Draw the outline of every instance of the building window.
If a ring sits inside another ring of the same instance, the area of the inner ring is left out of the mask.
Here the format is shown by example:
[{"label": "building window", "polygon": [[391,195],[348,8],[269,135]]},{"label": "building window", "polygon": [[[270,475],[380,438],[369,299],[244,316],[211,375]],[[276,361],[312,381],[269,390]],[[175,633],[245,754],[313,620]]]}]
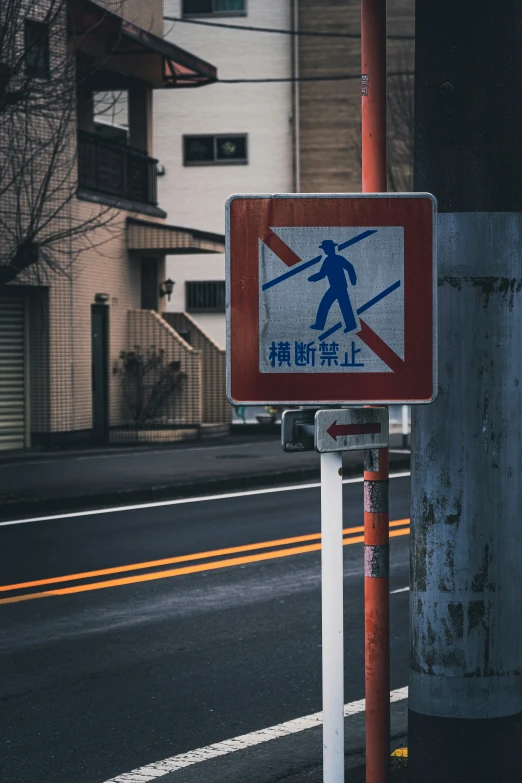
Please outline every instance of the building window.
[{"label": "building window", "polygon": [[230,135],[215,135],[185,136],[183,145],[184,165],[243,164],[248,163],[247,150],[247,134],[232,134]]},{"label": "building window", "polygon": [[246,6],[247,0],[183,0],[182,8],[184,16],[197,16],[202,15],[206,16],[219,15],[223,16],[232,15],[246,15]]},{"label": "building window", "polygon": [[225,313],[225,281],[200,281],[196,282],[186,282],[186,312],[203,313],[207,312],[220,313]]},{"label": "building window", "polygon": [[49,30],[46,24],[31,20],[25,20],[24,25],[25,67],[27,76],[35,78],[48,79],[50,75],[49,52]]}]

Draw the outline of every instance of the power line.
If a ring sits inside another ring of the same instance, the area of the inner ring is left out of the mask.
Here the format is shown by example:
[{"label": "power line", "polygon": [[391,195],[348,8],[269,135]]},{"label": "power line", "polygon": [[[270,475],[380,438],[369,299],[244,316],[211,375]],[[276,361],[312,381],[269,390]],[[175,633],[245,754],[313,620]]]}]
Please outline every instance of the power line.
[{"label": "power line", "polygon": [[[334,81],[357,80],[361,80],[361,74],[345,74],[343,75],[333,75],[305,77],[287,77],[240,79],[225,79],[217,78],[215,82],[226,84],[253,83],[268,83],[301,82],[319,82]],[[415,72],[398,72],[386,74],[389,77],[395,77],[400,76],[413,75]]]},{"label": "power line", "polygon": [[[341,75],[311,76],[312,77],[285,77],[263,78],[251,78],[225,79],[217,78],[211,81],[211,83],[231,84],[252,83],[272,83],[315,82],[340,81],[351,80],[357,80],[361,79],[361,74],[343,74]],[[413,71],[405,71],[403,72],[391,72],[387,74],[388,77],[411,76],[415,75]],[[185,81],[188,78],[184,76]]]},{"label": "power line", "polygon": [[[347,33],[325,32],[302,30],[294,30],[237,25],[233,24],[206,21],[188,18],[168,16],[164,16],[164,20],[168,21],[218,28],[222,28],[243,31],[257,32],[295,36],[301,36],[343,39],[361,39],[360,33]],[[389,35],[387,39],[394,40],[414,40],[414,36],[410,35]]]},{"label": "power line", "polygon": [[307,82],[343,81],[346,80],[360,79],[361,75],[344,74],[346,75],[311,76],[313,77],[285,77],[242,79],[225,79],[217,78],[215,82],[226,84],[255,83],[264,83]]}]

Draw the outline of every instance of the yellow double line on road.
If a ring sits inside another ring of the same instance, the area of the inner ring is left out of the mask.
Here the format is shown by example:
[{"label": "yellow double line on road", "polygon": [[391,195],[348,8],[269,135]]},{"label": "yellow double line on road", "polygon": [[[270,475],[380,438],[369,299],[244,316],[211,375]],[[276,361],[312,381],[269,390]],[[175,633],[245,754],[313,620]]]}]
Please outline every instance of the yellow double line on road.
[{"label": "yellow double line on road", "polygon": [[[84,592],[156,580],[285,557],[321,550],[321,533],[300,536],[221,549],[133,564],[8,585],[0,586],[0,593],[18,593],[0,599],[0,604],[14,603],[36,599]],[[124,574],[188,561],[193,564],[166,570],[160,570],[112,579],[73,585],[54,589],[20,593],[17,591],[117,574]],[[390,537],[402,536],[410,533],[409,518],[390,522]],[[364,532],[363,526],[344,529],[342,534],[349,537],[343,539],[343,545],[349,545],[363,542],[364,536],[355,534]],[[226,556],[243,552],[251,552],[267,549],[271,550],[231,558]],[[202,563],[193,563],[199,560],[207,560],[211,558],[222,558]],[[299,545],[312,540],[316,543]]]}]

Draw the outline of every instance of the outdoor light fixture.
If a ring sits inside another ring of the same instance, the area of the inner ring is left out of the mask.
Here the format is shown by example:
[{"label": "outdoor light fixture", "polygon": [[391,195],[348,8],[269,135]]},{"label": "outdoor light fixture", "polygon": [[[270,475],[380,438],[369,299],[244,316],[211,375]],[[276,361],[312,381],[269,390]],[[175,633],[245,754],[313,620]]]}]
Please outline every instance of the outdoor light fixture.
[{"label": "outdoor light fixture", "polygon": [[106,304],[109,302],[110,298],[110,294],[106,293],[96,293],[94,299],[96,304]]},{"label": "outdoor light fixture", "polygon": [[174,281],[169,278],[162,283],[160,287],[160,297],[164,297],[165,295],[168,297],[168,301],[170,301],[171,296],[173,292],[174,286],[175,285]]}]

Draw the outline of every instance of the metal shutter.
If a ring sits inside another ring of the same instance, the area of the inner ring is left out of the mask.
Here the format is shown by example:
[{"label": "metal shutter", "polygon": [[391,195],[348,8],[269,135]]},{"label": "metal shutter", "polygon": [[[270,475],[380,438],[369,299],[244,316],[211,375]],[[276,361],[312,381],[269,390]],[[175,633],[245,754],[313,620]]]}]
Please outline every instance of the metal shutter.
[{"label": "metal shutter", "polygon": [[0,450],[24,448],[25,422],[25,385],[24,362],[24,311],[22,298],[0,297]]}]

